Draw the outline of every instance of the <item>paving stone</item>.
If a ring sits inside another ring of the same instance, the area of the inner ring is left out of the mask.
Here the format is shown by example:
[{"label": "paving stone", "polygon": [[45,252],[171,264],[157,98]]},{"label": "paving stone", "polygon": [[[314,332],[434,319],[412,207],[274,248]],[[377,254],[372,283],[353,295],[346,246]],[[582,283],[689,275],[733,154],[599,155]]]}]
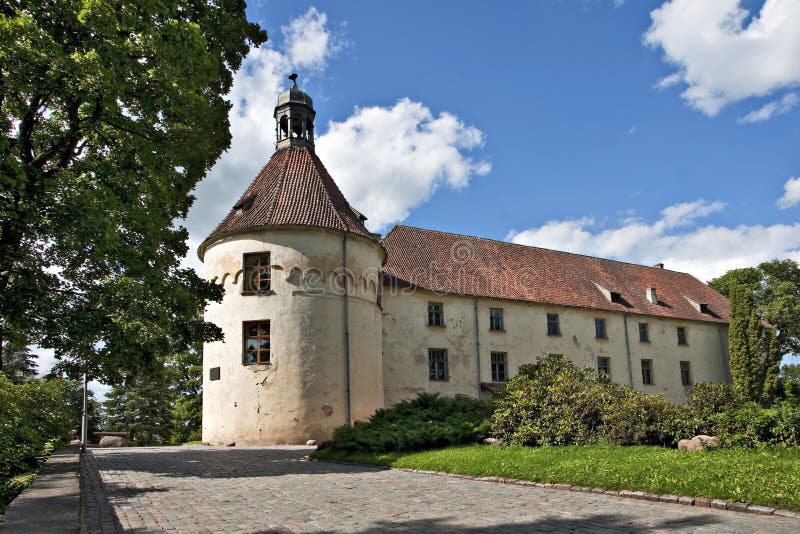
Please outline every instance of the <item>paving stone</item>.
[{"label": "paving stone", "polygon": [[718,499],[713,499],[710,504],[711,508],[713,508],[723,510],[727,510],[728,508],[728,504],[726,501]]},{"label": "paving stone", "polygon": [[695,500],[693,497],[685,496],[679,496],[678,499],[678,504],[684,505],[691,506],[695,504]]},{"label": "paving stone", "polygon": [[740,502],[734,502],[728,504],[728,509],[733,511],[742,512],[746,512],[748,508],[749,504],[748,503]]},{"label": "paving stone", "polygon": [[217,447],[168,447],[91,450],[84,458],[87,533],[146,531],[151,532],[344,532],[365,533],[397,531],[407,534],[418,532],[689,532],[797,533],[800,529],[798,518],[733,512],[632,499],[620,500],[616,493],[595,488],[586,492],[554,490],[567,484],[505,484],[419,472],[377,469],[324,462],[301,461],[312,449],[304,447]]},{"label": "paving stone", "polygon": [[678,503],[679,499],[679,497],[675,495],[660,495],[659,497],[659,501],[663,502],[672,503]]},{"label": "paving stone", "polygon": [[759,505],[755,505],[751,504],[748,508],[747,511],[750,513],[762,515],[771,515],[775,513],[775,508]]},{"label": "paving stone", "polygon": [[711,507],[712,500],[711,499],[703,498],[695,498],[694,501],[694,506],[698,507],[702,507],[706,508]]}]

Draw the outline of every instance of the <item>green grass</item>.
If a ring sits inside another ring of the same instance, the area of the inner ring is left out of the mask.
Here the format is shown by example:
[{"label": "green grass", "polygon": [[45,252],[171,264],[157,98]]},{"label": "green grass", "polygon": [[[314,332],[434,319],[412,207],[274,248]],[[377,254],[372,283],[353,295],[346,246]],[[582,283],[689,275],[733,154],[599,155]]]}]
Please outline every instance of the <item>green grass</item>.
[{"label": "green grass", "polygon": [[438,471],[476,476],[495,476],[541,482],[560,483],[616,490],[644,491],[656,494],[670,494],[740,501],[786,509],[800,510],[800,448],[740,449],[723,449],[691,453],[672,449],[645,446],[625,447],[602,446],[528,447],[494,447],[478,445],[440,449],[414,453],[364,454],[348,454],[324,449],[311,455],[316,459],[391,467]]},{"label": "green grass", "polygon": [[196,440],[198,441],[188,441],[183,443],[182,445],[189,446],[201,445],[204,443],[200,440]]}]

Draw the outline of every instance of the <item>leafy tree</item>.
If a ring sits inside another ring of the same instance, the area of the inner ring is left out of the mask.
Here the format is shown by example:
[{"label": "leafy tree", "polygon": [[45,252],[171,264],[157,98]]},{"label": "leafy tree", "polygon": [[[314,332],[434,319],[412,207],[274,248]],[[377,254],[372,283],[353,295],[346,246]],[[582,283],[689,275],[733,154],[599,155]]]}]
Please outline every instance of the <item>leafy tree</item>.
[{"label": "leafy tree", "polygon": [[3,341],[2,352],[5,356],[2,371],[14,384],[19,384],[35,378],[38,370],[38,365],[36,361],[36,355],[32,354],[27,344],[20,339]]},{"label": "leafy tree", "polygon": [[791,402],[800,404],[800,364],[784,364],[781,369],[781,376],[782,396]]},{"label": "leafy tree", "polygon": [[[72,422],[72,429],[78,432],[79,436],[82,423],[83,403],[83,382],[80,380],[70,380],[66,379],[64,403]],[[93,392],[88,390],[87,406],[88,420],[88,426],[87,431],[89,441],[93,441],[94,436],[94,432],[99,431],[102,426],[102,408],[101,403],[96,400]]]},{"label": "leafy tree", "polygon": [[171,440],[176,443],[182,443],[187,441],[191,438],[200,439],[196,436],[201,432],[202,424],[202,354],[198,349],[174,355],[167,363],[172,377],[174,401],[172,409],[172,417],[173,427]]},{"label": "leafy tree", "polygon": [[732,295],[732,288],[736,286],[745,286],[751,292],[755,309],[759,318],[775,328],[777,337],[778,349],[781,354],[800,354],[800,267],[795,261],[786,259],[763,262],[757,267],[730,270],[724,275],[709,282],[710,286],[730,299]]},{"label": "leafy tree", "polygon": [[59,367],[73,374],[86,370],[105,381],[116,382],[140,365],[188,348],[198,341],[219,339],[222,331],[203,320],[200,312],[208,301],[221,299],[221,290],[178,265],[187,252],[187,230],[174,222],[184,217],[193,199],[189,193],[230,143],[227,93],[249,47],[266,41],[266,33],[246,19],[244,0],[183,0],[123,2],[89,2],[77,0],[21,0],[1,4],[0,16],[0,339],[8,339],[15,331],[31,332],[31,342],[53,349],[63,359]]},{"label": "leafy tree", "polygon": [[131,438],[139,445],[159,444],[169,441],[171,433],[171,414],[173,394],[168,370],[163,365],[154,367],[129,378],[124,384],[113,387],[104,404],[106,415],[105,430],[128,432]]},{"label": "leafy tree", "polygon": [[731,376],[735,392],[743,398],[751,400],[761,400],[761,388],[759,381],[760,370],[759,368],[760,352],[762,344],[759,320],[755,310],[751,291],[745,285],[735,285],[731,288],[730,303],[729,351],[729,357]]},{"label": "leafy tree", "polygon": [[[783,354],[800,352],[800,266],[792,260],[771,260],[753,268],[735,269],[709,282],[710,286],[731,299],[731,319],[730,340],[732,377],[738,392],[746,398],[768,406],[779,393],[779,369]],[[742,308],[743,299],[747,300],[746,308]]]}]

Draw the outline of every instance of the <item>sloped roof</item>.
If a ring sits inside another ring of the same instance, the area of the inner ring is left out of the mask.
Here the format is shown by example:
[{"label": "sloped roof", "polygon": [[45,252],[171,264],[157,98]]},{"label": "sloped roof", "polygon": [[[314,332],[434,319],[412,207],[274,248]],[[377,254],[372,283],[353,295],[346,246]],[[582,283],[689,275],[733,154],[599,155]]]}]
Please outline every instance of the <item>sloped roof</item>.
[{"label": "sloped roof", "polygon": [[350,206],[316,154],[307,147],[290,146],[276,151],[255,178],[228,214],[203,243],[199,248],[199,256],[204,254],[205,246],[218,237],[236,232],[242,232],[273,225],[304,225],[334,229],[344,231],[374,240],[357,214]]},{"label": "sloped roof", "polygon": [[[416,287],[430,291],[571,306],[681,319],[725,323],[729,321],[729,304],[727,299],[689,274],[558,251],[405,226],[395,226],[382,241],[388,255],[384,268],[384,283]],[[647,288],[656,288],[658,304],[652,304],[646,297]],[[696,308],[704,304],[702,312]]]}]

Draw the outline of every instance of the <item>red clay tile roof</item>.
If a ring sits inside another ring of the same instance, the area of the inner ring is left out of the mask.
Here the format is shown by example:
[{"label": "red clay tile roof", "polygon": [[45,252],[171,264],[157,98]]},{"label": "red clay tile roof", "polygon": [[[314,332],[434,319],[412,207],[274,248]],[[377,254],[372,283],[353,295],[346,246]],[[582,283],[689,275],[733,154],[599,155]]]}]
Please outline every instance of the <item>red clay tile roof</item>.
[{"label": "red clay tile roof", "polygon": [[307,147],[286,147],[275,152],[228,214],[199,248],[201,257],[206,245],[221,235],[275,225],[304,225],[328,228],[350,232],[370,239],[374,238],[350,206],[316,154]]},{"label": "red clay tile roof", "polygon": [[[729,304],[727,299],[689,274],[616,261],[474,237],[465,236],[405,226],[395,226],[382,241],[388,255],[384,268],[384,283],[402,286],[412,286],[431,291],[580,307],[690,320],[724,323],[729,321]],[[648,288],[656,288],[658,304],[650,304],[645,293]],[[613,303],[596,285],[619,294]],[[699,311],[686,297],[705,306],[706,313]]]}]

